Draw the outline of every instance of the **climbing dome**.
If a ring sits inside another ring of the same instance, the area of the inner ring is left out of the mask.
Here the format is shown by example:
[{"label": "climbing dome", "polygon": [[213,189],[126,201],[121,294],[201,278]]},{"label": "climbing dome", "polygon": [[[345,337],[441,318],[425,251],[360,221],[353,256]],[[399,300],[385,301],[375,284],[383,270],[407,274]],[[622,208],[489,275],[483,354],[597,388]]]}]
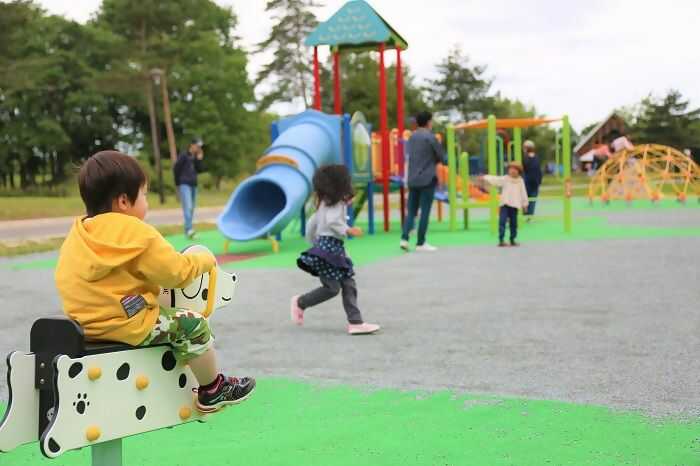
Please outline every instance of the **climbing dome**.
[{"label": "climbing dome", "polygon": [[653,144],[636,145],[633,149],[616,152],[597,171],[589,184],[589,198],[592,202],[596,198],[604,202],[616,199],[630,201],[637,199],[648,199],[655,201],[671,197],[683,202],[692,194],[700,195],[700,168],[690,157],[671,147]]}]

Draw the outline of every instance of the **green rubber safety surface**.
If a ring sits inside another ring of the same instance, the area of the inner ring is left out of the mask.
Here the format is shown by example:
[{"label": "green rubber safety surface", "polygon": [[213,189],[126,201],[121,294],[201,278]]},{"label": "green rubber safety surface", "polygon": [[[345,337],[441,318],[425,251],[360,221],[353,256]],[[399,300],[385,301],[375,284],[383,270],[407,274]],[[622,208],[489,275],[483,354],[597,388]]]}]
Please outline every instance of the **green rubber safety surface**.
[{"label": "green rubber safety surface", "polygon": [[[282,379],[263,379],[251,400],[211,417],[206,424],[195,423],[129,438],[124,441],[124,464],[132,466],[253,464],[259,466],[300,464],[305,466],[396,465],[417,465],[539,466],[547,464],[580,466],[633,465],[691,465],[700,463],[700,422],[649,419],[639,414],[612,411],[607,408],[558,402],[462,395],[440,392],[431,394],[388,390],[366,391],[345,386],[321,386]],[[89,464],[89,450],[70,452],[53,461],[43,458],[36,443],[0,456],[0,464],[7,466],[29,465],[80,466]]]},{"label": "green rubber safety surface", "polygon": [[[550,242],[580,240],[650,238],[700,236],[700,227],[659,227],[611,224],[605,214],[633,210],[654,212],[681,209],[699,209],[700,203],[691,200],[684,204],[673,201],[664,201],[654,204],[648,201],[640,201],[635,203],[615,202],[605,205],[598,203],[591,205],[584,199],[572,199],[575,215],[571,234],[563,231],[561,201],[538,201],[538,214],[532,224],[520,223],[518,241],[523,242]],[[269,240],[258,240],[240,243],[230,242],[228,258],[240,256],[243,260],[225,264],[224,269],[269,268],[295,268],[298,254],[310,246],[300,237],[298,221],[294,221],[286,231],[280,244],[280,253],[274,255]],[[430,222],[429,241],[436,246],[461,246],[494,244],[497,238],[491,233],[489,220],[486,216],[487,209],[471,209],[473,213],[469,230],[464,230],[460,212],[458,220],[458,231],[449,231],[448,210],[444,209],[445,217],[441,223],[434,219]],[[376,235],[367,235],[347,242],[347,249],[356,265],[363,265],[401,255],[402,251],[398,247],[399,223],[394,221],[390,233],[383,232],[380,218],[375,221]],[[216,229],[200,233],[194,241],[187,239],[183,234],[166,237],[179,250],[193,243],[205,245],[217,255],[225,254],[224,238]],[[16,261],[4,266],[17,270],[54,268],[56,258],[43,259]],[[367,232],[367,222],[358,222],[360,226]]]}]

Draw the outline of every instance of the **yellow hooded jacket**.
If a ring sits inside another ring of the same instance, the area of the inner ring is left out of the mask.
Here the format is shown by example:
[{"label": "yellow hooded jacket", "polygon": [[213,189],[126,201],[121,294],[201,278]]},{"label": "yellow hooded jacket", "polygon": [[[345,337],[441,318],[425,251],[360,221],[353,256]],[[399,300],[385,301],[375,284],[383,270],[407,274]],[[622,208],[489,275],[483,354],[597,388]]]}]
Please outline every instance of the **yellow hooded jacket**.
[{"label": "yellow hooded jacket", "polygon": [[[82,327],[88,340],[99,341],[116,341],[138,346],[149,335],[159,314],[158,296],[161,288],[183,288],[199,276],[215,266],[215,258],[209,254],[180,254],[168,243],[155,228],[135,217],[119,213],[105,213],[88,220],[76,219],[61,249],[55,276],[57,288],[62,300],[64,312]],[[122,302],[126,297],[144,297],[146,307],[130,316]]]}]

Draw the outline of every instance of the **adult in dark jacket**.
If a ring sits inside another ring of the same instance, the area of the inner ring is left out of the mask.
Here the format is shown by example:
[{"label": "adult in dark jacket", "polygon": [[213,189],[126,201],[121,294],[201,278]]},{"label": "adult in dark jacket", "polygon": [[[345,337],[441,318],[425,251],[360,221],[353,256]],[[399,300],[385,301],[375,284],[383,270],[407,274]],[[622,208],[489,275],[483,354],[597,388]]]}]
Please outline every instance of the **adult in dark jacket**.
[{"label": "adult in dark jacket", "polygon": [[530,200],[525,215],[530,216],[534,215],[536,200],[542,180],[543,173],[541,167],[541,161],[535,150],[535,146],[534,142],[528,140],[523,143],[523,150],[524,154],[523,158],[524,180],[528,197]]},{"label": "adult in dark jacket", "polygon": [[417,213],[420,208],[420,217],[416,250],[430,252],[437,249],[425,242],[437,181],[436,165],[442,163],[445,157],[443,148],[432,132],[432,114],[428,112],[421,112],[416,117],[417,128],[410,137],[406,147],[408,162],[408,173],[407,182],[409,190],[408,199],[408,214],[404,226],[400,243],[400,247],[408,252],[409,247],[409,235],[414,226]]},{"label": "adult in dark jacket", "polygon": [[185,235],[191,239],[195,234],[193,227],[193,219],[196,200],[197,182],[197,174],[204,171],[203,160],[204,155],[203,148],[203,142],[199,139],[195,139],[191,143],[187,151],[180,153],[173,168],[175,181],[178,190],[184,217],[184,227]]}]

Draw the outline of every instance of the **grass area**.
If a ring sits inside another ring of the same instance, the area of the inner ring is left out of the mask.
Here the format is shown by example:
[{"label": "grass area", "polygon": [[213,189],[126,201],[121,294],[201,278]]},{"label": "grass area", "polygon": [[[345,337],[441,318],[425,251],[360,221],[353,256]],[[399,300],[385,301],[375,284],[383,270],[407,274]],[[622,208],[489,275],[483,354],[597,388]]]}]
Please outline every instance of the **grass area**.
[{"label": "grass area", "polygon": [[7,244],[0,242],[0,257],[11,257],[56,250],[60,248],[65,238],[50,238],[48,239],[23,241],[16,244]]},{"label": "grass area", "polygon": [[[251,400],[210,417],[207,423],[194,423],[127,438],[124,442],[124,463],[133,465],[252,464],[263,466],[298,464],[306,466],[397,465],[411,466],[436,465],[540,466],[545,464],[607,466],[626,464],[644,466],[696,464],[699,452],[700,422],[669,419],[653,420],[640,414],[614,411],[604,407],[559,402],[458,394],[443,391],[431,393],[382,389],[369,391],[341,385],[321,386],[286,379],[264,378],[259,380],[257,392]],[[90,450],[71,451],[54,460],[43,458],[35,442],[0,456],[3,466],[36,465],[81,466],[90,464]]]},{"label": "grass area", "polygon": [[[80,196],[72,196],[63,197],[0,197],[0,220],[12,220],[72,216],[84,214],[84,206]],[[218,190],[200,190],[197,194],[197,207],[219,206],[224,205],[230,196],[231,191],[224,189]],[[165,204],[160,204],[157,193],[149,193],[148,197],[150,209],[155,210],[173,208],[178,208],[180,205],[174,194],[167,196]]]},{"label": "grass area", "polygon": [[[560,200],[539,200],[538,205],[538,214],[532,224],[521,224],[520,239],[524,242],[539,241],[590,240],[605,238],[674,237],[683,236],[700,236],[700,228],[695,227],[677,228],[646,227],[630,225],[612,225],[607,222],[606,213],[634,209],[655,211],[670,209],[700,209],[700,203],[694,198],[683,204],[668,199],[655,204],[648,201],[638,201],[631,204],[621,201],[614,201],[607,205],[597,202],[591,205],[586,198],[574,198],[572,202],[574,213],[573,231],[570,235],[563,232],[561,213],[562,209]],[[271,254],[270,242],[263,239],[240,243],[231,242],[229,252],[237,254],[261,256],[234,264],[234,268],[295,267],[297,254],[307,247],[305,240],[298,235],[299,221],[293,221],[283,236],[280,254]],[[430,241],[437,246],[448,246],[493,244],[495,236],[489,231],[489,222],[485,219],[486,209],[471,209],[474,213],[471,230],[464,231],[458,222],[458,232],[450,232],[448,228],[448,211],[444,210],[444,219],[442,223],[434,219],[430,227]],[[396,244],[398,231],[397,221],[393,220],[391,233],[381,232],[381,219],[378,213],[375,223],[377,234],[348,242],[348,249],[355,263],[360,265],[400,254]],[[51,239],[44,241],[29,241],[14,245],[0,243],[0,256],[15,256],[58,249],[63,239]],[[218,255],[224,253],[224,239],[213,223],[197,223],[196,228],[200,233],[195,242],[205,245]],[[193,243],[182,235],[180,225],[159,226],[158,228],[178,250]],[[15,268],[52,268],[56,259],[39,259],[11,266]],[[359,225],[367,230],[367,223],[360,221]],[[576,213],[585,213],[585,216],[576,217]]]},{"label": "grass area", "polygon": [[[35,253],[45,252],[59,249],[63,242],[64,238],[51,238],[42,240],[29,240],[14,244],[7,244],[0,242],[0,257],[11,257]],[[155,227],[165,236],[175,235],[182,232],[182,225],[161,225]],[[212,223],[203,222],[195,224],[195,230],[202,232],[212,231],[216,229],[216,225]]]}]

